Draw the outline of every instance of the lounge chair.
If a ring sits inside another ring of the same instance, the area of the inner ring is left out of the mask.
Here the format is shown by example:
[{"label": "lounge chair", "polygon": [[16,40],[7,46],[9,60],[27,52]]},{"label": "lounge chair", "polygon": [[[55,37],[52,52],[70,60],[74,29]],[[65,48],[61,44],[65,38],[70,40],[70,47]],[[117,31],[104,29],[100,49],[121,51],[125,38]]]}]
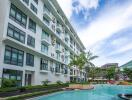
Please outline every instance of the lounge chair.
[{"label": "lounge chair", "polygon": [[132,100],[132,94],[118,94],[119,97],[125,100]]}]

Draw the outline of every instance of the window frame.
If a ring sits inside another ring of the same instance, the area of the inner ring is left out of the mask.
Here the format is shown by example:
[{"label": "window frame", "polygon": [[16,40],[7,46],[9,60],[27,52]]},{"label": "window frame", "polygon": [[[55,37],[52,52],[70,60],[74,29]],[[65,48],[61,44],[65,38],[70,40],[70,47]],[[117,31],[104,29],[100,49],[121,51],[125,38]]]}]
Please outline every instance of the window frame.
[{"label": "window frame", "polygon": [[[41,51],[48,55],[48,53],[49,47],[46,45],[42,43],[41,44]],[[47,50],[47,51],[46,52],[46,50]]]},{"label": "window frame", "polygon": [[48,70],[48,64],[49,66],[48,61],[48,60],[41,58],[40,61],[40,70]]},{"label": "window frame", "polygon": [[27,45],[31,47],[35,48],[35,38],[30,35],[28,35],[27,38]]},{"label": "window frame", "polygon": [[[31,53],[26,53],[26,65],[29,66],[34,67],[34,55],[30,54]],[[32,58],[31,59],[31,57],[32,57]]]},{"label": "window frame", "polygon": [[[20,42],[25,44],[26,33],[19,29],[13,25],[9,23],[8,22],[7,35],[8,36]],[[11,34],[9,32],[9,30],[13,32],[12,35],[11,37]],[[18,38],[16,37],[15,36],[16,33],[18,36]],[[21,40],[21,37],[25,38],[23,39],[25,40]]]},{"label": "window frame", "polygon": [[29,4],[29,0],[23,0],[23,2],[25,2],[28,6]]},{"label": "window frame", "polygon": [[[24,51],[20,50],[10,46],[6,45],[5,48],[4,59],[4,63],[7,64],[15,65],[19,66],[23,66],[24,58]],[[22,58],[20,62],[20,59],[17,57],[21,55]],[[10,53],[10,56],[7,56],[6,54],[7,52]],[[16,58],[13,58],[13,54],[16,55]],[[21,53],[20,54],[20,52],[21,52]]]},{"label": "window frame", "polygon": [[36,33],[36,23],[30,18],[29,17],[28,29],[35,33]]},{"label": "window frame", "polygon": [[31,10],[37,14],[38,11],[36,7],[31,3],[30,6]]},{"label": "window frame", "polygon": [[[10,9],[9,18],[11,19],[23,27],[26,28],[27,22],[27,15],[25,14],[13,4],[11,3]],[[17,14],[21,15],[18,17],[22,17],[19,19],[17,19]],[[21,20],[24,18],[25,19],[25,23]],[[10,12],[13,11],[14,11],[14,15]]]}]

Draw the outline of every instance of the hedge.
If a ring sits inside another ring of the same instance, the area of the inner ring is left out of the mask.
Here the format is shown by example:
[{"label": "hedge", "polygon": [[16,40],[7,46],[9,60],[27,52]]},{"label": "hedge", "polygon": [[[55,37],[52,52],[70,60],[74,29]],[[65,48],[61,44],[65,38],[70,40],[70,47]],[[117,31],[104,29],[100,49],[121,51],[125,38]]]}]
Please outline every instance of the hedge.
[{"label": "hedge", "polygon": [[46,91],[36,92],[25,94],[17,96],[7,98],[6,100],[24,100],[24,99],[33,97],[47,94],[51,93],[56,92],[62,91],[62,89],[59,89],[55,90],[50,90]]},{"label": "hedge", "polygon": [[52,89],[54,87],[61,87],[68,86],[68,84],[66,83],[62,84],[51,84],[46,86],[42,85],[31,86],[19,87],[5,88],[0,88],[0,93],[6,92],[10,92],[17,91],[22,89],[29,90],[40,89],[44,88],[45,89],[50,89],[51,88]]}]

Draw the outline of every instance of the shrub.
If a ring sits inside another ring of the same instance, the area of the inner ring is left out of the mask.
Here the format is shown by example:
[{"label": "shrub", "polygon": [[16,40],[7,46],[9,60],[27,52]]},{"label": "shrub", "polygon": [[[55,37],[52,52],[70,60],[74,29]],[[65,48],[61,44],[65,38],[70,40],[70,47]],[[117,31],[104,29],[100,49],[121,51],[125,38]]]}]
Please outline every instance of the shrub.
[{"label": "shrub", "polygon": [[64,82],[60,81],[55,82],[59,85],[64,84],[62,83]]},{"label": "shrub", "polygon": [[42,89],[47,89],[47,90],[55,88],[66,87],[70,84],[67,83],[63,83],[65,84],[61,84],[61,87],[60,84],[49,84],[48,86],[42,85],[31,86],[19,87],[20,88],[16,87],[12,87],[0,88],[0,93],[3,93],[16,91],[25,92],[23,91],[29,90]]},{"label": "shrub", "polygon": [[2,86],[3,88],[10,87],[16,87],[17,85],[17,81],[15,80],[7,79],[3,79],[2,82]]},{"label": "shrub", "polygon": [[43,91],[30,93],[17,96],[13,97],[10,97],[5,100],[24,100],[26,98],[37,96],[51,93],[61,91],[61,89],[56,89],[58,90],[50,90],[45,92]]},{"label": "shrub", "polygon": [[48,86],[48,85],[50,82],[48,79],[44,81],[42,81],[42,83],[44,86]]},{"label": "shrub", "polygon": [[21,87],[19,88],[20,92],[22,92],[26,91],[26,87]]}]

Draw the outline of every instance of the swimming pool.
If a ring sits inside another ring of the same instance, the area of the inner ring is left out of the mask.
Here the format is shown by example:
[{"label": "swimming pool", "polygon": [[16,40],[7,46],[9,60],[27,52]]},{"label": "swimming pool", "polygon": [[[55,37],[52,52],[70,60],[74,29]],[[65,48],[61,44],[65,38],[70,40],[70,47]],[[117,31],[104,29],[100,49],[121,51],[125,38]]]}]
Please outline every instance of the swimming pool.
[{"label": "swimming pool", "polygon": [[95,89],[91,90],[84,90],[68,91],[60,92],[52,94],[45,96],[41,96],[30,100],[120,100],[122,99],[118,98],[117,94],[124,93],[132,93],[132,86],[124,86],[108,85],[97,85],[96,84]]}]

